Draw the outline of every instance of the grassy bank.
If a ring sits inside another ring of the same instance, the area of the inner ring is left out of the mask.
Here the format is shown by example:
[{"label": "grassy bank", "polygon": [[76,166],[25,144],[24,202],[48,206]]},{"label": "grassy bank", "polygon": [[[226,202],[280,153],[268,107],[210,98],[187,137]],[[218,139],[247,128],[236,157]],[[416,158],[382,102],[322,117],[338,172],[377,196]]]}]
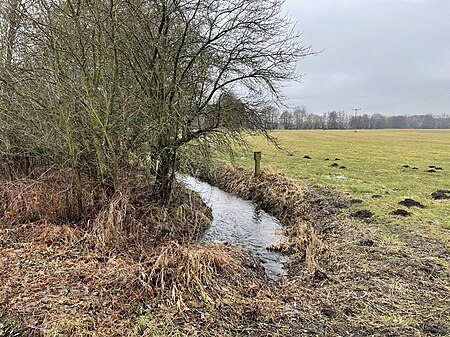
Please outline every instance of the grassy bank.
[{"label": "grassy bank", "polygon": [[[371,220],[380,223],[402,223],[425,235],[443,238],[450,242],[443,234],[450,228],[450,202],[446,200],[434,200],[430,195],[435,191],[441,189],[450,189],[450,130],[382,130],[334,131],[330,130],[300,131],[292,131],[277,131],[273,133],[283,150],[278,150],[261,138],[250,138],[251,150],[237,159],[238,163],[249,167],[253,165],[253,151],[263,151],[262,165],[271,167],[275,171],[284,172],[293,178],[308,182],[314,185],[326,185],[333,186],[356,199],[360,199],[363,203],[355,203],[353,210],[368,209],[376,215]],[[411,198],[423,204],[425,208],[406,208],[397,204],[406,198]],[[400,208],[412,213],[409,217],[396,216],[390,213]],[[444,169],[429,173],[430,166],[435,166]],[[307,160],[304,156],[312,157]]]},{"label": "grassy bank", "polygon": [[[389,226],[381,231],[379,224],[372,224],[347,216],[346,209],[351,206],[352,200],[326,187],[317,188],[294,182],[285,175],[265,170],[259,178],[253,177],[252,170],[226,166],[219,169],[215,183],[225,190],[251,200],[283,221],[287,239],[281,247],[290,253],[290,258],[287,265],[288,275],[280,290],[283,300],[301,311],[296,312],[297,325],[287,326],[288,336],[447,336],[450,331],[449,287],[450,273],[449,263],[450,251],[441,241],[424,237],[401,226]],[[393,244],[392,238],[403,244]]]}]

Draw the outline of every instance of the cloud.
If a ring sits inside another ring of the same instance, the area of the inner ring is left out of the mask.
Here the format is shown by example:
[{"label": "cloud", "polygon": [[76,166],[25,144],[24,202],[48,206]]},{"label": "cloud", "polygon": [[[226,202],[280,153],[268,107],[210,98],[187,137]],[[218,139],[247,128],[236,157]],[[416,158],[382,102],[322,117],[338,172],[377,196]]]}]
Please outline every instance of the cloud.
[{"label": "cloud", "polygon": [[[324,49],[320,55],[304,59],[298,66],[299,72],[306,74],[301,85],[292,84],[285,91],[291,104],[301,101],[309,106],[310,110],[320,113],[337,109],[351,109],[356,104],[367,106],[397,100],[402,97],[409,98],[450,86],[450,44],[450,21],[447,16],[450,11],[450,2],[439,0],[420,1],[406,0],[360,0],[318,1],[304,0],[298,1],[288,0],[285,5],[291,16],[299,22],[299,29],[305,32],[302,37],[304,43],[310,43],[317,49]],[[417,103],[412,107],[407,105],[387,106],[381,111],[374,111],[388,114],[403,113],[450,113],[450,94],[440,96],[432,100]]]}]

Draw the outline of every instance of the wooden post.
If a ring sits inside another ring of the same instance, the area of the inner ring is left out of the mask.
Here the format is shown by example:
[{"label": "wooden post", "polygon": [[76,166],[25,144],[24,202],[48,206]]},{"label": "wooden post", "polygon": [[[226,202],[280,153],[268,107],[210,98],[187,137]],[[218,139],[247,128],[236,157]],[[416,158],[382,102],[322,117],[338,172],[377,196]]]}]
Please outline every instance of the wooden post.
[{"label": "wooden post", "polygon": [[261,156],[261,152],[254,152],[255,168],[255,176],[259,176],[260,174],[260,168]]}]

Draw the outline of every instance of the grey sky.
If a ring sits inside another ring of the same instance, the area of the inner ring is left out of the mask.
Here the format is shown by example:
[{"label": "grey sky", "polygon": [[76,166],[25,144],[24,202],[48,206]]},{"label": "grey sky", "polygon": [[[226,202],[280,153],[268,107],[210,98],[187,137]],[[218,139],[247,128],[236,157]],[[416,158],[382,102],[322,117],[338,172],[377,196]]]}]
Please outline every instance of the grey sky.
[{"label": "grey sky", "polygon": [[450,0],[286,0],[285,8],[291,18],[298,22],[298,29],[303,31],[302,42],[313,45],[316,50],[324,49],[322,53],[316,56],[310,56],[299,62],[298,71],[304,75],[302,84],[292,83],[286,86],[284,91],[290,106],[306,105],[308,111],[320,114],[334,110],[344,110],[350,113],[352,108],[365,108],[361,113],[404,114],[441,113],[450,113]]}]

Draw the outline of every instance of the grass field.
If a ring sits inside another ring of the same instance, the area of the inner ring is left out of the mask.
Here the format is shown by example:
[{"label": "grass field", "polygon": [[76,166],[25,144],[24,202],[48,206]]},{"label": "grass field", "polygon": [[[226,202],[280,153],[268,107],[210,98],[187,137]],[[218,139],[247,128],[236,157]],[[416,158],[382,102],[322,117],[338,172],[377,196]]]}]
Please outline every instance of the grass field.
[{"label": "grass field", "polygon": [[[270,166],[274,170],[283,172],[294,178],[309,182],[314,185],[324,185],[332,186],[356,199],[361,199],[362,203],[354,204],[351,210],[368,209],[375,214],[370,221],[388,224],[396,223],[403,224],[427,237],[439,237],[449,244],[450,214],[450,200],[433,200],[431,193],[440,189],[450,190],[450,130],[359,130],[327,131],[319,130],[309,131],[285,130],[272,132],[282,148],[281,152],[262,138],[250,138],[250,151],[237,158],[238,164],[253,166],[253,151],[263,151],[262,167]],[[412,207],[409,209],[397,204],[405,198],[411,198],[423,204],[425,208]],[[413,213],[408,217],[395,216],[389,213],[400,208]],[[428,172],[430,166],[443,167],[442,171]],[[330,167],[334,163],[347,168]],[[304,159],[305,155],[309,155],[312,159]],[[403,168],[407,164],[411,168]]]}]

